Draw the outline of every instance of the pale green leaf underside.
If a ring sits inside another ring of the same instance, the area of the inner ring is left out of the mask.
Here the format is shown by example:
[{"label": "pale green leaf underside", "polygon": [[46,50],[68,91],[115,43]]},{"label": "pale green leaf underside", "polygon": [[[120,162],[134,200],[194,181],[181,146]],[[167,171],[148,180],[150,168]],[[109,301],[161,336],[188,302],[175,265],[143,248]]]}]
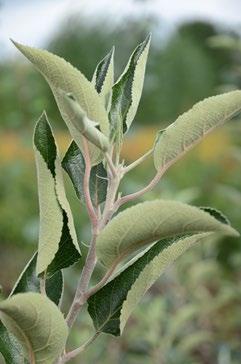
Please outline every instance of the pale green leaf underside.
[{"label": "pale green leaf underside", "polygon": [[[68,201],[65,194],[64,185],[60,160],[57,153],[57,148],[55,149],[54,162],[50,171],[48,167],[47,161],[53,156],[49,154],[51,149],[45,149],[55,142],[54,141],[49,123],[45,114],[40,117],[35,130],[34,146],[37,170],[39,199],[40,217],[39,240],[37,263],[37,274],[40,274],[47,270],[50,265],[54,260],[55,256],[59,249],[61,238],[64,233],[64,228],[68,230],[70,238],[67,243],[73,245],[72,251],[75,262],[79,255],[80,257],[80,252],[75,229],[72,215]],[[64,223],[64,214],[66,215],[67,227]],[[45,150],[47,154],[44,154]]]},{"label": "pale green leaf underside", "polygon": [[94,144],[98,148],[102,151],[106,152],[109,148],[109,141],[107,136],[100,131],[97,127],[98,123],[94,121],[89,119],[84,111],[79,104],[75,99],[72,94],[66,94],[63,90],[58,90],[59,94],[62,94],[62,101],[65,108],[71,121],[71,125],[83,136],[90,142]]},{"label": "pale green leaf underside", "polygon": [[97,255],[99,259],[107,268],[117,261],[121,261],[124,257],[148,244],[161,239],[172,237],[183,234],[191,234],[205,232],[218,232],[229,235],[239,235],[230,225],[223,224],[208,213],[201,210],[196,207],[175,201],[161,200],[155,200],[138,204],[121,212],[104,228],[97,239]]},{"label": "pale green leaf underside", "polygon": [[230,119],[236,114],[241,111],[241,92],[239,90],[208,98],[198,103],[190,110],[178,117],[176,121],[163,131],[162,131],[157,139],[154,150],[154,163],[157,170],[162,170],[164,171],[178,159],[201,140],[206,135]]},{"label": "pale green leaf underside", "polygon": [[[108,116],[104,106],[104,104],[91,82],[87,80],[83,74],[62,58],[43,50],[22,45],[14,41],[15,46],[28,58],[45,78],[49,85],[53,93],[62,116],[73,138],[79,147],[82,148],[81,143],[81,135],[72,123],[63,101],[63,95],[57,91],[60,89],[68,93],[73,94],[76,100],[86,113],[89,118],[99,123],[101,131],[108,136],[109,130]],[[101,152],[93,146],[92,151],[92,160],[94,164],[100,161]]]},{"label": "pale green leaf underside", "polygon": [[127,297],[122,306],[120,318],[120,332],[122,332],[129,317],[132,312],[142,297],[153,284],[170,264],[172,263],[187,250],[194,245],[194,244],[211,235],[211,233],[202,233],[181,239],[174,243],[164,250],[151,261],[143,270],[133,285],[128,293]]},{"label": "pale green leaf underside", "polygon": [[63,316],[55,304],[43,295],[36,293],[24,293],[22,294],[18,294],[0,303],[0,317],[4,324],[11,333],[13,333],[22,345],[25,351],[26,356],[32,364],[53,364],[54,360],[61,354],[67,338],[68,333],[68,329]]},{"label": "pale green leaf underside", "polygon": [[75,228],[72,214],[70,206],[66,196],[64,183],[62,170],[61,163],[59,157],[57,157],[55,167],[56,165],[56,179],[55,177],[56,183],[56,192],[59,203],[62,208],[65,212],[67,216],[68,220],[68,225],[70,234],[74,245],[79,252],[79,248],[78,241]]},{"label": "pale green leaf underside", "polygon": [[111,334],[116,336],[120,335],[132,311],[145,293],[170,264],[194,244],[214,234],[210,232],[204,233],[168,239],[163,239],[153,244],[135,257],[123,267],[117,275],[103,287],[88,299],[88,311],[93,321],[97,331]]},{"label": "pale green leaf underside", "polygon": [[62,233],[63,221],[63,213],[56,196],[55,185],[55,181],[50,171],[47,167],[45,162],[38,150],[35,150],[35,154],[37,170],[38,180],[39,207],[40,211],[39,241],[38,251],[37,268],[37,273],[39,274],[45,271],[53,260],[55,255],[57,252]]}]

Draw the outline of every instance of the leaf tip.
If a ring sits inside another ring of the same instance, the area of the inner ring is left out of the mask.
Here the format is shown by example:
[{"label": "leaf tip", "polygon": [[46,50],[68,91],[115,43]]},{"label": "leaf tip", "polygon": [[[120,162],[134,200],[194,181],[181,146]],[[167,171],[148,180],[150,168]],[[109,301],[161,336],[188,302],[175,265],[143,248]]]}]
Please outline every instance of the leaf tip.
[{"label": "leaf tip", "polygon": [[26,47],[22,44],[18,42],[11,38],[8,39],[12,42],[12,43],[19,51],[23,53],[23,48]]}]

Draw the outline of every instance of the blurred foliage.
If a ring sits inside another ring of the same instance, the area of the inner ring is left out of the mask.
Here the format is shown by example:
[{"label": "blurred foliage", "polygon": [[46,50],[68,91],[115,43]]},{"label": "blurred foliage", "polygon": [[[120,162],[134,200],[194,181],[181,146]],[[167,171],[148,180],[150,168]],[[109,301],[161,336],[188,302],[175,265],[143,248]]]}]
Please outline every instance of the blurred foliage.
[{"label": "blurred foliage", "polygon": [[[157,123],[161,126],[167,124],[175,119],[178,114],[188,109],[197,101],[215,93],[222,80],[223,70],[231,67],[231,61],[228,50],[214,50],[208,46],[207,39],[217,34],[214,26],[208,23],[199,22],[182,25],[165,39],[161,35],[164,30],[161,21],[153,16],[147,16],[142,19],[126,18],[124,23],[108,23],[102,18],[91,22],[82,16],[76,15],[64,20],[57,33],[52,36],[47,47],[51,51],[63,57],[83,72],[90,79],[99,60],[115,45],[116,51],[115,61],[116,65],[115,74],[116,78],[120,75],[131,52],[137,43],[144,39],[147,33],[152,32],[153,36],[151,51],[147,67],[147,73],[142,100],[136,119],[140,123],[149,124]],[[20,57],[10,62],[0,63],[0,81],[2,86],[0,92],[0,106],[2,118],[2,125],[8,128],[15,128],[19,129],[33,123],[44,108],[58,127],[64,127],[52,96],[48,87],[40,75],[36,73],[34,69]]]},{"label": "blurred foliage", "polygon": [[[219,240],[206,243],[183,256],[155,285],[132,316],[121,340],[102,335],[83,357],[84,363],[163,364],[237,364],[241,362],[241,332],[240,309],[241,301],[240,278],[241,240]],[[161,22],[152,16],[141,19],[126,18],[124,23],[103,23],[103,19],[91,23],[82,17],[74,16],[62,23],[58,31],[49,42],[48,49],[66,58],[91,78],[97,62],[108,52],[112,45],[116,44],[116,79],[121,72],[133,47],[150,31],[154,33],[143,96],[135,125],[141,124],[135,134],[128,134],[122,156],[129,162],[137,158],[153,144],[156,130],[164,127],[199,100],[223,89],[240,86],[240,69],[241,55],[236,49],[224,48],[217,49],[210,47],[208,39],[218,34],[213,25],[201,22],[192,22],[182,25],[164,39],[161,35],[163,30]],[[57,141],[63,154],[70,140],[65,131],[60,130],[63,126],[52,96],[45,82],[32,67],[20,58],[0,63],[0,101],[1,119],[0,142],[0,278],[5,294],[9,292],[18,274],[36,247],[38,231],[38,206],[35,170],[31,143],[34,122],[45,108],[54,126]],[[240,121],[236,120],[209,137],[192,152],[174,166],[148,198],[171,198],[198,205],[210,205],[223,211],[230,219],[236,228],[241,232],[241,137]],[[135,191],[145,185],[154,173],[153,163],[149,161],[132,172],[122,188],[124,193]],[[89,233],[85,211],[80,207],[70,182],[66,179],[67,190],[76,220],[77,229],[80,241],[87,242]],[[91,331],[91,324],[86,313],[79,320],[80,330],[74,330],[71,345],[78,345],[87,339]],[[79,274],[80,265],[66,272],[67,307]]]}]

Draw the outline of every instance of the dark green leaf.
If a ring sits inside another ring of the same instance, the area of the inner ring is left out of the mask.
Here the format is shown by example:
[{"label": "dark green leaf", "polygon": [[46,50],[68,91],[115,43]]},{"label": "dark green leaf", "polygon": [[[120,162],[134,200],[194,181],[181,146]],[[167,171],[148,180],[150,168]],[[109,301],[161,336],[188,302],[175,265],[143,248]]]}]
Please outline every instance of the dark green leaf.
[{"label": "dark green leaf", "polygon": [[150,35],[140,44],[139,44],[132,54],[128,63],[123,73],[112,88],[112,103],[109,115],[111,126],[111,136],[117,144],[119,148],[122,142],[123,134],[130,126],[135,116],[139,103],[142,91],[144,80],[145,70],[148,53],[150,42]]},{"label": "dark green leaf", "polygon": [[0,320],[0,352],[5,360],[6,364],[24,364],[25,362],[23,351],[21,346],[13,335],[9,333],[8,332],[4,325],[3,325]]},{"label": "dark green leaf", "polygon": [[50,276],[54,274],[60,270],[64,268],[66,268],[78,261],[80,257],[78,252],[74,247],[72,243],[72,239],[67,222],[67,217],[65,212],[63,212],[63,227],[61,239],[59,245],[58,250],[54,258],[54,259],[48,267],[48,271],[47,272],[48,276]]},{"label": "dark green leaf", "polygon": [[44,112],[41,118],[41,122],[38,122],[35,129],[34,138],[34,143],[36,147],[39,151],[44,159],[47,165],[53,176],[54,178],[55,176],[55,161],[57,157],[57,149],[53,135],[49,124],[47,120],[47,116],[45,112]]},{"label": "dark green leaf", "polygon": [[230,222],[226,216],[220,211],[214,208],[210,207],[200,207],[200,209],[206,212],[207,212],[216,219],[220,221],[220,222],[225,224],[230,225]]},{"label": "dark green leaf", "polygon": [[83,201],[84,200],[83,183],[84,176],[85,170],[85,162],[82,154],[81,151],[77,145],[74,141],[72,141],[62,161],[62,166],[69,176],[73,184],[77,197]]},{"label": "dark green leaf", "polygon": [[[83,183],[85,168],[85,162],[82,154],[80,150],[74,141],[70,145],[66,153],[62,162],[62,166],[68,174],[72,182],[78,197],[83,203],[84,201]],[[102,163],[101,163],[91,169],[90,182],[90,193],[92,201],[96,206],[104,201],[105,201],[107,188],[107,173]]]},{"label": "dark green leaf", "polygon": [[[40,293],[40,280],[36,273],[37,252],[35,253],[24,269],[14,287],[10,295],[10,296],[14,295],[18,293],[35,292]],[[63,290],[63,273],[59,270],[50,278],[46,280],[46,292],[48,297],[57,305],[58,305],[62,296]]]},{"label": "dark green leaf", "polygon": [[113,62],[114,46],[109,53],[99,62],[96,68],[93,78],[93,82],[95,85],[96,90],[99,94],[103,94],[104,92],[104,95],[110,91],[112,87],[113,79]]},{"label": "dark green leaf", "polygon": [[90,192],[92,201],[95,206],[97,206],[101,203],[105,201],[106,197],[108,183],[107,178],[107,174],[106,170],[103,165],[103,163],[99,163],[99,164],[95,166],[91,169],[90,182]]}]

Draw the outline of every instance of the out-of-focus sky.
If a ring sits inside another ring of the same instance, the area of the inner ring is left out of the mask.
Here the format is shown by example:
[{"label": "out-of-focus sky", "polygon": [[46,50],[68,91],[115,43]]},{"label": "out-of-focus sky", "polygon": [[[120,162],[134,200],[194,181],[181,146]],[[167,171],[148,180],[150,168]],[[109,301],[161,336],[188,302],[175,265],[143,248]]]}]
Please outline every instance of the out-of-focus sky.
[{"label": "out-of-focus sky", "polygon": [[142,12],[149,13],[154,13],[160,16],[164,24],[174,25],[184,20],[193,19],[212,20],[229,28],[241,29],[241,0],[149,0],[53,0],[0,0],[0,54],[5,55],[11,54],[14,50],[9,41],[10,37],[24,43],[25,42],[31,45],[41,45],[57,28],[61,20],[68,15],[77,12],[89,16],[90,20],[98,16],[106,16],[108,20],[113,19],[117,21],[123,20],[125,16],[130,15],[139,16]]}]

